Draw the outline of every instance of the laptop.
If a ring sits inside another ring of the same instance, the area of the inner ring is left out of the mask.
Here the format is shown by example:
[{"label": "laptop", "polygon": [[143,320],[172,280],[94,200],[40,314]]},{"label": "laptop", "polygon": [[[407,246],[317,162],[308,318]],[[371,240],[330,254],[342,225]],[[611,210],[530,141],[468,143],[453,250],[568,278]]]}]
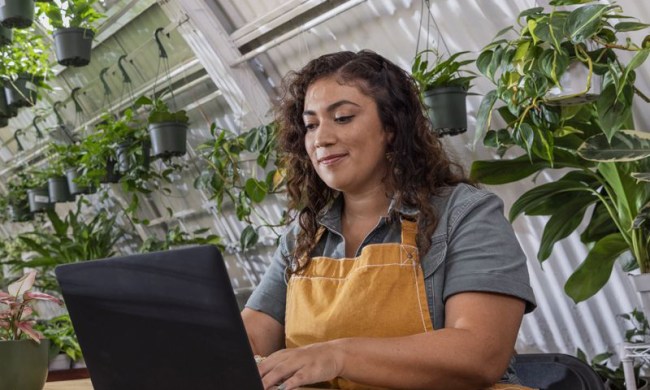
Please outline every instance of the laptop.
[{"label": "laptop", "polygon": [[224,262],[219,250],[213,246],[198,246],[188,248],[61,265],[55,271],[95,390],[236,389],[254,390],[263,388]]}]

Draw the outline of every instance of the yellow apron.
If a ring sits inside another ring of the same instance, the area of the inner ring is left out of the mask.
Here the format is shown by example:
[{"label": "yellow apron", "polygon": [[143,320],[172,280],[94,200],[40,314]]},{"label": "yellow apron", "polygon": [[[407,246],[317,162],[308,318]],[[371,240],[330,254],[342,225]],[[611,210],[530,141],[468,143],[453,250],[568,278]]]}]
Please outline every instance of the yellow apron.
[{"label": "yellow apron", "polygon": [[[338,259],[323,257],[313,257],[308,267],[300,273],[292,275],[288,283],[285,324],[286,348],[292,348],[335,339],[350,337],[396,337],[417,334],[433,330],[416,243],[417,223],[402,219],[401,243],[370,244],[364,247],[359,257]],[[341,378],[330,381],[330,388],[349,389],[378,389],[380,388],[357,384]],[[515,385],[496,385],[490,389],[526,389]]]}]

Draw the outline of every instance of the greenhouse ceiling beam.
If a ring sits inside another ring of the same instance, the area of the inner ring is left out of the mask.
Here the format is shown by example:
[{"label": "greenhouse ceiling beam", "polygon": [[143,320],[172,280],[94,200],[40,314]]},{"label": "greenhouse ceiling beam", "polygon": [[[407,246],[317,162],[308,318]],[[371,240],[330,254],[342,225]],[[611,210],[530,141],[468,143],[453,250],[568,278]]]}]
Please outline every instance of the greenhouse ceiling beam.
[{"label": "greenhouse ceiling beam", "polygon": [[93,47],[96,47],[104,41],[112,36],[121,29],[127,25],[133,20],[139,16],[156,2],[156,0],[131,0],[116,11],[103,20],[93,41]]},{"label": "greenhouse ceiling beam", "polygon": [[307,22],[301,26],[294,29],[251,51],[232,62],[230,66],[235,67],[263,53],[280,44],[329,20],[350,9],[367,1],[368,0],[351,0]]},{"label": "greenhouse ceiling beam", "polygon": [[164,12],[172,19],[185,14],[188,18],[187,22],[178,27],[178,31],[187,43],[222,93],[223,97],[231,108],[240,128],[247,129],[266,123],[269,119],[272,105],[270,97],[262,84],[250,66],[232,68],[229,64],[241,55],[238,49],[208,3],[212,0],[169,0],[159,3]]},{"label": "greenhouse ceiling beam", "polygon": [[286,23],[304,14],[310,10],[326,2],[328,0],[293,0],[287,2],[270,12],[256,19],[233,32],[230,36],[237,47],[241,47],[250,42]]}]

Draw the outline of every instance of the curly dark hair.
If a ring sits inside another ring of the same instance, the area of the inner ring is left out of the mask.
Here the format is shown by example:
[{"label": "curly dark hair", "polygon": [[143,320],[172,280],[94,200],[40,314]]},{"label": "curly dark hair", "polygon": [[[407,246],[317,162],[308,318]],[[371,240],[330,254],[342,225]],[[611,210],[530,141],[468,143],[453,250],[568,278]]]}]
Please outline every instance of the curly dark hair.
[{"label": "curly dark hair", "polygon": [[388,145],[389,167],[387,175],[384,180],[395,201],[394,211],[406,204],[420,211],[419,223],[418,248],[424,254],[430,246],[430,238],[437,224],[436,212],[431,204],[431,199],[441,188],[469,182],[460,166],[450,161],[438,138],[431,129],[420,99],[417,84],[407,72],[378,54],[367,49],[356,53],[347,51],[324,55],[311,61],[299,71],[287,74],[283,81],[283,96],[276,110],[276,119],[279,125],[278,143],[285,167],[290,210],[298,211],[296,217],[301,228],[294,251],[287,260],[289,272],[294,273],[304,269],[309,263],[309,257],[317,243],[318,217],[336,197],[339,192],[327,186],[320,178],[311,163],[305,147],[305,137],[306,131],[303,119],[305,97],[308,87],[317,80],[327,77],[334,77],[343,85],[352,85],[375,100],[380,118],[385,130],[394,134],[392,142]]}]

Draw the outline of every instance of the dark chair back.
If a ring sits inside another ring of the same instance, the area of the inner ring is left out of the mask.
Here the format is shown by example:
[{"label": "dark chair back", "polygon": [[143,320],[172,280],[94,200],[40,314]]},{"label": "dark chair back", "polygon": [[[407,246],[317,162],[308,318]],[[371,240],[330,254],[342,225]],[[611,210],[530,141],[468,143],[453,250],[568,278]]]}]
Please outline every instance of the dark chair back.
[{"label": "dark chair back", "polygon": [[605,388],[603,381],[593,369],[586,363],[570,355],[555,353],[547,353],[543,354],[521,354],[516,356],[515,368],[517,375],[523,385],[542,390],[604,390]]}]

